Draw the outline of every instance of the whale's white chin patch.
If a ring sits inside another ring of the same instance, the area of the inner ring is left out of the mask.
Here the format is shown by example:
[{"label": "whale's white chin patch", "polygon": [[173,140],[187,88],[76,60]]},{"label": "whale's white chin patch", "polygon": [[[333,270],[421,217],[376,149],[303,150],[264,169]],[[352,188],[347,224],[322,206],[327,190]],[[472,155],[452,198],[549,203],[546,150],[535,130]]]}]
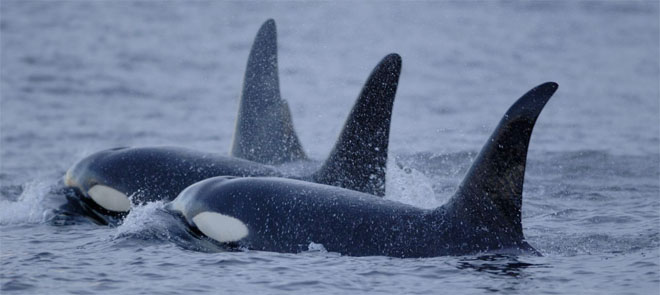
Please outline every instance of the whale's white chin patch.
[{"label": "whale's white chin patch", "polygon": [[236,242],[247,236],[249,231],[246,225],[240,220],[230,216],[212,212],[201,212],[193,217],[192,220],[200,231],[207,236],[219,242]]},{"label": "whale's white chin patch", "polygon": [[131,203],[128,197],[124,194],[110,187],[102,185],[96,185],[89,189],[87,193],[96,203],[105,209],[112,211],[119,212],[128,212],[131,207]]}]

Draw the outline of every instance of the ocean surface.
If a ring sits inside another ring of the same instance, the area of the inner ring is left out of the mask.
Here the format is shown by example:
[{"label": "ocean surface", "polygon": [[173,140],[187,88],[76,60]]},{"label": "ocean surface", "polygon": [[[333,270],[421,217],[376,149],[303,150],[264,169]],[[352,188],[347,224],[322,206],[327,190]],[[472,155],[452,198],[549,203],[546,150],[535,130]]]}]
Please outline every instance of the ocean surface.
[{"label": "ocean surface", "polygon": [[[0,281],[2,294],[442,294],[660,294],[660,19],[658,1],[484,1],[354,2],[87,1],[0,1]],[[278,23],[281,91],[290,104],[295,127],[306,151],[315,160],[326,158],[366,77],[379,60],[391,51],[402,55],[403,69],[393,113],[386,198],[428,209],[441,205],[451,196],[478,151],[508,107],[526,91],[547,80],[561,85],[540,116],[531,140],[524,191],[523,226],[528,241],[544,256],[482,255],[412,259],[343,256],[316,245],[297,255],[254,251],[224,252],[186,243],[158,201],[135,208],[120,226],[99,226],[83,219],[61,219],[53,211],[64,202],[62,178],[67,168],[86,155],[99,150],[119,146],[173,145],[224,153],[229,151],[242,77],[251,43],[260,25],[270,17]]]}]

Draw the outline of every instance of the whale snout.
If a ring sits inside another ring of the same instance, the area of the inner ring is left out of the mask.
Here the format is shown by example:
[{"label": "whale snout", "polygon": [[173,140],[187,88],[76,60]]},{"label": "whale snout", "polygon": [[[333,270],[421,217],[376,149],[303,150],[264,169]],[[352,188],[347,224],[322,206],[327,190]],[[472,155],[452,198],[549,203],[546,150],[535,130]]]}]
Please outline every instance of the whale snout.
[{"label": "whale snout", "polygon": [[67,171],[64,178],[64,184],[68,187],[75,187],[77,186],[75,180],[74,182],[73,173],[73,169],[75,166],[67,170]]},{"label": "whale snout", "polygon": [[116,152],[126,149],[126,147],[118,147],[95,153],[83,159],[72,166],[66,173],[64,179],[64,184],[68,187],[75,189],[78,193],[76,197],[85,203],[95,205],[112,213],[125,213],[129,211],[131,207],[131,202],[128,196],[120,190],[105,183],[100,179],[104,179],[102,172],[103,163],[107,157],[112,155]]},{"label": "whale snout", "polygon": [[221,200],[224,196],[215,194],[217,188],[236,178],[231,176],[221,176],[207,179],[196,183],[188,187],[180,193],[178,197],[165,206],[171,212],[182,215],[191,228],[216,241],[222,243],[231,243],[238,242],[249,235],[249,230],[247,224],[236,216],[229,215],[222,210]]}]

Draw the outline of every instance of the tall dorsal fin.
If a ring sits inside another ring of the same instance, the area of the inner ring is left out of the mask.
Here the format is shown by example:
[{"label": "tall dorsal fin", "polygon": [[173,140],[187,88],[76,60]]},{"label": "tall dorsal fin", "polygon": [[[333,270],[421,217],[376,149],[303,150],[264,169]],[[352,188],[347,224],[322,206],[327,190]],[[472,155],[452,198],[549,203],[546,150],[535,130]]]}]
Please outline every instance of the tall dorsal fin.
[{"label": "tall dorsal fin", "polygon": [[277,45],[276,26],[274,20],[269,19],[261,27],[255,38],[248,60],[239,104],[239,108],[231,151],[232,156],[266,164],[280,164],[307,158],[299,141],[294,129],[288,105],[280,96],[277,56]]},{"label": "tall dorsal fin", "polygon": [[[528,147],[533,128],[538,117],[546,103],[559,87],[555,82],[547,82],[532,89],[524,95],[510,107],[489,139],[475,160],[456,193],[449,203],[456,210],[467,219],[478,220],[484,220],[489,224],[498,224],[505,228],[507,232],[522,237],[521,213],[523,185]],[[491,214],[498,214],[497,218]]]},{"label": "tall dorsal fin", "polygon": [[336,144],[320,170],[312,176],[316,182],[337,186],[381,196],[385,195],[385,178],[391,115],[401,69],[401,57],[397,54],[390,54],[381,60],[371,73],[350,113]]}]

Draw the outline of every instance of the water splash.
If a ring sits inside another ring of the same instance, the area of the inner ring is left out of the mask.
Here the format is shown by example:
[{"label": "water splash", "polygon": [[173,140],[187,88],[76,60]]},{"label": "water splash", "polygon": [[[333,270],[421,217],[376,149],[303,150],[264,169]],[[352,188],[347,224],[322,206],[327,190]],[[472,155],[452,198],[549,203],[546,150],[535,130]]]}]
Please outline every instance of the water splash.
[{"label": "water splash", "polygon": [[167,238],[168,234],[168,228],[164,218],[166,213],[164,211],[164,201],[156,201],[138,205],[135,205],[117,228],[113,238],[115,239],[123,237],[132,236],[147,238],[151,237],[155,235]]},{"label": "water splash", "polygon": [[186,224],[178,217],[168,212],[165,208],[165,202],[161,201],[156,201],[138,205],[135,205],[117,228],[110,238],[116,246],[129,248],[138,245],[172,243],[178,247],[184,249],[202,252],[222,252],[227,249],[210,240],[193,235],[189,230]]},{"label": "water splash", "polygon": [[18,198],[14,201],[12,197],[4,195],[0,198],[0,225],[17,224],[29,224],[40,223],[46,220],[49,209],[45,202],[47,198],[51,193],[52,189],[52,183],[48,181],[38,180],[33,180],[26,183],[21,186],[22,190]]},{"label": "water splash", "polygon": [[311,252],[321,252],[326,253],[327,251],[323,244],[311,242],[310,243],[308,246],[308,251]]},{"label": "water splash", "polygon": [[408,167],[396,165],[388,165],[388,170],[386,175],[387,191],[385,198],[388,199],[423,208],[434,208],[442,204],[437,202],[430,179],[418,170]]}]

